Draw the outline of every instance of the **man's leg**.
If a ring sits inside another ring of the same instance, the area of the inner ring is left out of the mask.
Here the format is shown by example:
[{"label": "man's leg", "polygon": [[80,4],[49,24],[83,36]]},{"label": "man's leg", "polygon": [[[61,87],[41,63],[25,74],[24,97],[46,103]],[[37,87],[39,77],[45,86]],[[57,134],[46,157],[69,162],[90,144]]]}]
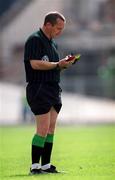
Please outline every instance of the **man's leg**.
[{"label": "man's leg", "polygon": [[53,141],[54,133],[55,129],[56,121],[58,114],[54,108],[52,107],[50,111],[50,124],[47,136],[46,135],[45,143],[42,156],[42,169],[45,170],[49,168],[50,168],[51,152],[52,154]]},{"label": "man's leg", "polygon": [[47,113],[42,115],[37,115],[36,118],[36,133],[33,138],[32,143],[32,152],[31,157],[32,155],[32,160],[31,173],[32,171],[34,175],[35,174],[39,173],[38,171],[41,167],[39,163],[41,155],[42,155],[42,151],[44,147],[45,140],[49,129],[50,121],[50,112]]}]

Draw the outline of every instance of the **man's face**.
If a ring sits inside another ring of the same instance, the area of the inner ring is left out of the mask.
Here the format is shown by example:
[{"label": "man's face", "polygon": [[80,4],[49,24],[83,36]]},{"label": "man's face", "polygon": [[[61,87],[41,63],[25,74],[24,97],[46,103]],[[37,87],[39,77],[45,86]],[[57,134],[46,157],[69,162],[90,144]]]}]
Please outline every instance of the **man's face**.
[{"label": "man's face", "polygon": [[54,25],[53,26],[51,25],[50,33],[50,37],[53,38],[54,38],[60,35],[64,28],[65,22],[63,20],[59,19],[57,19],[57,23]]}]

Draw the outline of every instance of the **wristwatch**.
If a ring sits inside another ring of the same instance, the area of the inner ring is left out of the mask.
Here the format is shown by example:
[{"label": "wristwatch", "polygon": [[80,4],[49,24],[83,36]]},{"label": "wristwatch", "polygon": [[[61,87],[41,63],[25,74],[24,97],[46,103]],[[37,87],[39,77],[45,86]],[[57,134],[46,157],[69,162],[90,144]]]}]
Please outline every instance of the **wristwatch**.
[{"label": "wristwatch", "polygon": [[60,70],[60,67],[58,63],[57,64],[55,69],[57,70]]}]

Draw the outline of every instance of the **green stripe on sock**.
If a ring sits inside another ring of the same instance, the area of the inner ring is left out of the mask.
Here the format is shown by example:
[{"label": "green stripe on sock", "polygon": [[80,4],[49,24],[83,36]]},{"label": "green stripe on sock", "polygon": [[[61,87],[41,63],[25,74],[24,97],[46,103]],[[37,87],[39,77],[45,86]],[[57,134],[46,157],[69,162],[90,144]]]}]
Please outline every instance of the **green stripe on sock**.
[{"label": "green stripe on sock", "polygon": [[44,147],[44,145],[46,137],[38,136],[40,135],[35,134],[32,141],[32,145],[34,145],[40,147]]},{"label": "green stripe on sock", "polygon": [[48,134],[46,138],[45,142],[53,143],[53,140],[54,134]]}]

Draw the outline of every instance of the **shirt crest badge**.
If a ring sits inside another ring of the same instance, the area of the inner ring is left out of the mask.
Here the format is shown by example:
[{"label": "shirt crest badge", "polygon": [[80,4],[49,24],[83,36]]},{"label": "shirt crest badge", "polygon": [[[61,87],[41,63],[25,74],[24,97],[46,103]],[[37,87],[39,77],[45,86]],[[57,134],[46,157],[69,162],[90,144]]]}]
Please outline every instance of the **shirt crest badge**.
[{"label": "shirt crest badge", "polygon": [[45,54],[42,58],[43,61],[49,61],[49,57],[46,55]]}]

